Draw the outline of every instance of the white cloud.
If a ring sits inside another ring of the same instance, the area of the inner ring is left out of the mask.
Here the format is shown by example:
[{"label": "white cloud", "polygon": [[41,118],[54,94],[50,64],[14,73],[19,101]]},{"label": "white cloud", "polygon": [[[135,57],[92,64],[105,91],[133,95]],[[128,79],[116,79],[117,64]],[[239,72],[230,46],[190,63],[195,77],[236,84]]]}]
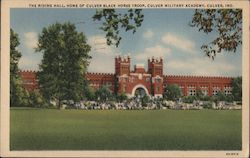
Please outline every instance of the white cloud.
[{"label": "white cloud", "polygon": [[146,49],[141,53],[135,55],[135,59],[140,61],[144,61],[151,57],[165,57],[165,56],[170,54],[171,50],[169,48],[161,46],[162,45],[157,45],[153,47],[144,48]]},{"label": "white cloud", "polygon": [[165,68],[168,74],[185,75],[193,75],[212,76],[234,76],[236,73],[237,75],[237,68],[234,64],[233,66],[232,63],[221,60],[213,61],[211,59],[205,58],[194,57],[184,60],[172,60],[166,63]]},{"label": "white cloud", "polygon": [[39,66],[38,65],[40,64],[40,60],[36,59],[34,59],[31,57],[22,57],[19,62],[19,66],[21,70],[38,70]]},{"label": "white cloud", "polygon": [[149,39],[153,37],[154,36],[154,32],[152,30],[148,29],[147,31],[143,33],[143,37],[146,39]]},{"label": "white cloud", "polygon": [[187,39],[183,37],[175,35],[171,33],[166,33],[162,38],[162,42],[169,45],[173,46],[185,52],[192,53],[194,53],[195,49],[195,43],[193,42],[189,39]]},{"label": "white cloud", "polygon": [[24,33],[24,42],[25,46],[29,49],[33,49],[37,46],[38,38],[38,34],[35,32],[28,32]]},{"label": "white cloud", "polygon": [[119,54],[118,51],[118,49],[113,46],[108,46],[106,43],[106,39],[104,36],[100,35],[96,35],[88,38],[88,44],[92,45],[91,46],[91,49],[90,56],[92,56],[92,59],[90,60],[90,64],[88,68],[88,71],[91,72],[114,73],[115,68],[114,65],[115,56]]}]

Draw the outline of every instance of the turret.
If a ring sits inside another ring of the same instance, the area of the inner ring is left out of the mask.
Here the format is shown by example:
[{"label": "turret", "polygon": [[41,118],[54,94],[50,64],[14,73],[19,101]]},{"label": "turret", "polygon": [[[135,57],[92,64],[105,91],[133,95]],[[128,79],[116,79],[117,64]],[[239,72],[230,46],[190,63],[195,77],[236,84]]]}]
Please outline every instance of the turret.
[{"label": "turret", "polygon": [[162,57],[158,58],[157,58],[151,57],[153,58],[149,58],[148,61],[148,73],[149,73],[153,76],[158,76],[156,75],[162,76],[163,74],[163,59]]},{"label": "turret", "polygon": [[126,56],[120,57],[122,56],[119,56],[115,57],[115,74],[120,76],[121,75],[125,74],[129,75],[130,73],[130,56]]}]

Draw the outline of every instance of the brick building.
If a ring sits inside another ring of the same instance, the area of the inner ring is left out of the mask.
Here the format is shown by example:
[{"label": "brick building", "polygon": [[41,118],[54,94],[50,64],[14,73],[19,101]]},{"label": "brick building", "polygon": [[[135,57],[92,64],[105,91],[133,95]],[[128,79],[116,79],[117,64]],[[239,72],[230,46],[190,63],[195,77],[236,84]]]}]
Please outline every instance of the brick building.
[{"label": "brick building", "polygon": [[[119,56],[115,58],[115,74],[107,73],[95,73],[87,72],[86,76],[89,83],[92,88],[97,89],[103,85],[108,85],[110,88],[110,90],[116,93],[120,93],[124,92],[130,97],[134,96],[138,94],[142,95],[144,94],[155,97],[162,97],[162,95],[166,86],[172,84],[177,84],[181,89],[184,96],[192,95],[196,94],[197,90],[201,90],[204,94],[209,96],[216,95],[220,90],[226,94],[231,94],[232,88],[231,86],[232,78],[228,77],[219,77],[197,76],[185,76],[163,75],[163,58],[152,58],[148,59],[148,67],[146,71],[143,64],[136,64],[131,72],[131,59],[129,56],[123,57]],[[22,77],[24,87],[29,90],[33,90],[38,88],[38,81],[36,77],[36,72],[32,71],[21,71],[21,79]]]}]

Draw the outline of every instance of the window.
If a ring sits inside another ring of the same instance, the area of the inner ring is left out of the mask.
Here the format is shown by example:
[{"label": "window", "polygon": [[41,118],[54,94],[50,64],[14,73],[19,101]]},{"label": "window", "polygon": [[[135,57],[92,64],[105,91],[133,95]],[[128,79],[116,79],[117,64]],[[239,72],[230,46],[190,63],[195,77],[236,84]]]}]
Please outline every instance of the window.
[{"label": "window", "polygon": [[218,91],[214,90],[213,91],[213,95],[217,95]]},{"label": "window", "polygon": [[213,89],[213,95],[217,95],[220,90],[220,87],[216,86],[214,86]]},{"label": "window", "polygon": [[206,90],[202,90],[203,95],[206,95],[204,96],[208,95],[208,91]]},{"label": "window", "polygon": [[193,85],[189,85],[188,88],[188,95],[194,96],[196,93],[196,87]]},{"label": "window", "polygon": [[232,94],[232,87],[228,86],[225,86],[224,89],[225,96],[226,95]]},{"label": "window", "polygon": [[191,90],[193,89],[189,90],[189,94],[190,96],[194,96],[196,94],[196,90]]},{"label": "window", "polygon": [[161,79],[159,78],[157,78],[156,81],[156,83],[161,83]]},{"label": "window", "polygon": [[25,80],[24,79],[23,84],[32,85],[33,84],[32,80]]}]

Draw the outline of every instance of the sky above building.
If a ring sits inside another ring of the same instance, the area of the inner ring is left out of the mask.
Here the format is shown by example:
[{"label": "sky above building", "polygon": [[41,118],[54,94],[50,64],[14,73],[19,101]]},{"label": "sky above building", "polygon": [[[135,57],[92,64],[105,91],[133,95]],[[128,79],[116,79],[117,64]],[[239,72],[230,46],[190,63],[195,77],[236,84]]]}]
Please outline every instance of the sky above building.
[{"label": "sky above building", "polygon": [[[169,75],[193,75],[216,76],[238,76],[242,75],[242,49],[240,45],[235,53],[231,52],[223,52],[217,55],[214,61],[204,54],[200,48],[202,45],[210,42],[217,37],[217,31],[210,34],[206,34],[198,31],[198,28],[193,28],[188,25],[192,18],[195,9],[143,9],[144,19],[142,26],[138,28],[135,34],[131,32],[121,32],[122,39],[118,48],[111,46],[107,46],[104,32],[99,29],[102,23],[93,21],[92,18],[96,10],[94,9],[58,9],[60,8],[46,9],[16,8],[10,10],[10,26],[19,36],[21,45],[17,48],[22,52],[22,57],[19,63],[20,70],[38,70],[42,57],[42,53],[37,52],[33,49],[37,46],[38,36],[42,31],[43,28],[57,22],[63,23],[68,22],[74,23],[78,31],[85,34],[92,48],[90,53],[91,58],[88,71],[93,72],[103,72],[114,73],[114,58],[118,55],[130,55],[132,60],[131,69],[133,69],[133,65],[139,63],[144,65],[147,70],[147,59],[152,56],[157,57],[163,57],[164,61],[164,74]],[[119,9],[118,12],[125,12],[126,10]]]}]

